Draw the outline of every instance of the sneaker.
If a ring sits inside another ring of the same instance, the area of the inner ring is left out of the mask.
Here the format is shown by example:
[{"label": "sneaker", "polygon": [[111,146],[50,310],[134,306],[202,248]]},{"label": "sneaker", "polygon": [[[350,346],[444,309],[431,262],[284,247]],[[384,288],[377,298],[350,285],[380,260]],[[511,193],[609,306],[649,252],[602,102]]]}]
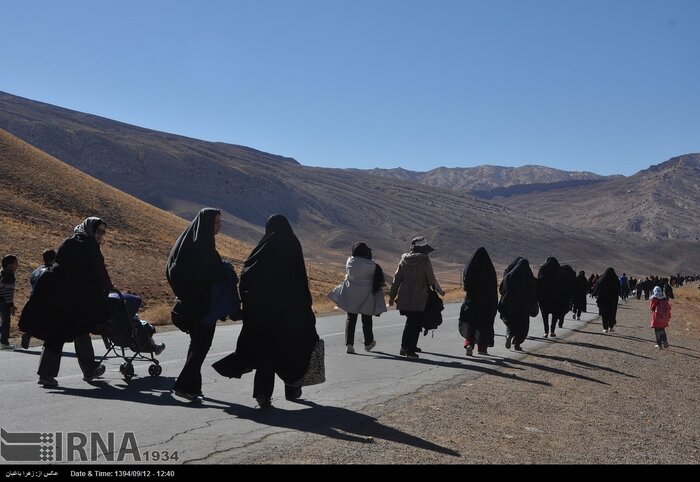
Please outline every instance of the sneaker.
[{"label": "sneaker", "polygon": [[423,351],[418,347],[417,347],[413,350],[417,353],[419,353]]},{"label": "sneaker", "polygon": [[349,354],[355,354],[355,351],[353,345],[346,345],[346,353]]},{"label": "sneaker", "polygon": [[548,336],[548,333],[544,333],[543,337],[546,338],[548,338],[549,334]]},{"label": "sneaker", "polygon": [[26,350],[27,349],[29,349],[29,344],[31,337],[31,335],[24,333],[21,338],[21,347]]},{"label": "sneaker", "polygon": [[664,341],[663,344],[663,348],[669,348],[669,345],[667,341]]},{"label": "sneaker", "polygon": [[610,333],[611,333],[615,332],[614,327],[610,327],[608,331]]},{"label": "sneaker", "polygon": [[473,353],[474,347],[470,345],[469,344],[466,348],[466,355],[469,356],[473,356]]},{"label": "sneaker", "polygon": [[179,397],[186,399],[191,402],[194,403],[202,403],[203,401],[203,396],[198,394],[192,394],[185,392],[176,389],[175,391],[174,389],[174,394]]},{"label": "sneaker", "polygon": [[91,381],[102,376],[105,372],[106,371],[106,367],[104,365],[100,364],[92,373],[83,377],[84,382],[85,381]]},{"label": "sneaker", "polygon": [[366,345],[365,346],[365,351],[371,351],[376,345],[376,339],[374,342],[373,340],[370,344]]},{"label": "sneaker", "polygon": [[400,351],[400,355],[403,356],[405,356],[409,358],[419,358],[419,355],[414,351],[410,351],[406,349],[402,348]]},{"label": "sneaker", "polygon": [[556,337],[556,335],[553,331],[551,334],[550,332],[550,337],[552,338]]},{"label": "sneaker", "polygon": [[515,345],[514,348],[515,351],[523,351],[522,347],[519,345]]},{"label": "sneaker", "polygon": [[8,343],[0,343],[0,350],[10,349],[14,349],[15,348],[14,345],[12,345]]},{"label": "sneaker", "polygon": [[512,336],[507,336],[505,342],[505,347],[506,349],[510,349],[511,348]]},{"label": "sneaker", "polygon": [[660,345],[656,344],[653,346],[658,349],[661,349],[662,347]]},{"label": "sneaker", "polygon": [[54,388],[58,386],[58,383],[56,379],[50,376],[46,375],[40,375],[38,382],[38,384],[42,385],[46,388]]},{"label": "sneaker", "polygon": [[604,329],[603,328],[602,333],[608,333],[608,329]]},{"label": "sneaker", "polygon": [[256,397],[256,400],[260,408],[267,408],[272,406],[271,399],[270,397]]},{"label": "sneaker", "polygon": [[153,353],[157,356],[161,354],[164,351],[165,347],[165,343],[160,343],[156,348]]},{"label": "sneaker", "polygon": [[478,354],[481,355],[488,355],[488,351],[486,350],[478,350]]}]

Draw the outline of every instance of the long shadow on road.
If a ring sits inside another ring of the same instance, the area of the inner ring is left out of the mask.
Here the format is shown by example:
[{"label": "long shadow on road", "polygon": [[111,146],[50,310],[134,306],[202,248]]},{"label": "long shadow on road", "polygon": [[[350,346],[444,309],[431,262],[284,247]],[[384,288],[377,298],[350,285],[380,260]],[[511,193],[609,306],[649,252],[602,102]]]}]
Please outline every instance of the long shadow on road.
[{"label": "long shadow on road", "polygon": [[[463,369],[490,375],[506,378],[512,380],[521,381],[541,385],[550,386],[550,383],[537,380],[532,380],[520,377],[514,374],[506,374],[497,369],[490,368],[481,364],[470,364],[454,361],[445,361],[423,358],[406,358],[391,354],[387,354],[382,352],[372,352],[380,356],[376,356],[377,359],[394,360],[400,358],[409,363],[428,365],[449,368],[454,368]],[[458,360],[466,361],[467,359],[438,353],[422,352],[422,355],[431,355]],[[468,361],[481,361],[475,358]],[[491,357],[491,363],[494,364],[494,359]]]},{"label": "long shadow on road", "polygon": [[[566,370],[533,363],[526,362],[520,359],[502,358],[489,357],[473,357],[468,360],[483,364],[487,363],[497,365],[501,368],[505,368],[522,370],[526,369],[521,367],[529,367],[561,375],[577,378],[602,384],[606,383],[596,379]],[[550,383],[534,380],[530,380],[496,371],[500,376],[510,379],[530,382],[550,386]],[[535,356],[539,356],[532,352],[522,352],[528,355]],[[438,356],[453,357],[448,355],[440,355]],[[496,370],[486,369],[490,371]]]},{"label": "long shadow on road", "polygon": [[[100,379],[88,382],[86,388],[58,387],[50,390],[55,393],[80,397],[107,400],[118,400],[155,405],[186,405],[171,396],[171,389],[174,383],[174,377],[138,377],[127,382],[122,380],[121,384],[115,385],[113,380]],[[204,407],[202,405],[188,404],[194,408]]]},{"label": "long shadow on road", "polygon": [[286,410],[274,407],[263,409],[246,406],[215,400],[211,400],[228,406],[224,411],[231,415],[261,424],[316,434],[331,438],[353,442],[364,443],[372,443],[376,438],[459,458],[461,454],[455,451],[394,428],[383,425],[374,417],[345,408],[320,405],[312,401],[300,400],[295,403],[307,406],[309,409],[297,410]]}]

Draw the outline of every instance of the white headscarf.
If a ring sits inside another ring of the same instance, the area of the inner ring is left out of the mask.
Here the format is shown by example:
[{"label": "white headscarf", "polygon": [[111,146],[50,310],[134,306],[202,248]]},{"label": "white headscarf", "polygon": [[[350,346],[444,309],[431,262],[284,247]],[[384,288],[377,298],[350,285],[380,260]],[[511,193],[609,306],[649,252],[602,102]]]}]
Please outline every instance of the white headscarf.
[{"label": "white headscarf", "polygon": [[666,297],[664,292],[662,288],[660,286],[656,286],[653,288],[652,297],[655,298],[659,299],[663,299]]}]

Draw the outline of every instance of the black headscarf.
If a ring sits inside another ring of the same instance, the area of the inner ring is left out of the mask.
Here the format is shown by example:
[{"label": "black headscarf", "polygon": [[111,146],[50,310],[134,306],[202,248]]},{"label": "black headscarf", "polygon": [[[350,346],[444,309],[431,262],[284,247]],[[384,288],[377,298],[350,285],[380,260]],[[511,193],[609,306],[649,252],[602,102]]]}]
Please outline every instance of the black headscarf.
[{"label": "black headscarf", "polygon": [[236,353],[216,363],[215,368],[223,375],[240,377],[246,367],[270,366],[288,384],[298,380],[306,373],[313,348],[318,338],[315,326],[315,316],[312,310],[312,302],[301,244],[293,232],[288,220],[283,215],[275,214],[268,219],[263,237],[245,262],[240,275],[240,293],[243,306],[243,328],[237,342]]},{"label": "black headscarf", "polygon": [[213,282],[225,280],[226,276],[223,267],[221,258],[215,247],[215,222],[216,216],[222,214],[218,209],[204,208],[197,215],[187,228],[179,236],[169,255],[166,270],[166,276],[174,293],[186,306],[187,312],[195,318],[200,318],[208,311],[211,286]]},{"label": "black headscarf", "polygon": [[363,242],[356,242],[352,247],[352,256],[365,258],[368,259],[372,259],[372,250]]}]

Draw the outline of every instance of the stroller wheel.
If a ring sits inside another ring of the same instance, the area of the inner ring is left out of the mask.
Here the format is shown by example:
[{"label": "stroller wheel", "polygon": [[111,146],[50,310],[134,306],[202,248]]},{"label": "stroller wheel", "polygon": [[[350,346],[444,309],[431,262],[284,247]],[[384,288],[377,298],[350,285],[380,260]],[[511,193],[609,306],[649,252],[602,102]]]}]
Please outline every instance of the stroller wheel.
[{"label": "stroller wheel", "polygon": [[156,377],[159,376],[162,372],[162,368],[161,366],[156,364],[151,364],[148,369],[149,375]]},{"label": "stroller wheel", "polygon": [[127,380],[131,379],[134,375],[134,368],[132,364],[130,363],[122,363],[120,367],[120,371],[126,380]]}]

